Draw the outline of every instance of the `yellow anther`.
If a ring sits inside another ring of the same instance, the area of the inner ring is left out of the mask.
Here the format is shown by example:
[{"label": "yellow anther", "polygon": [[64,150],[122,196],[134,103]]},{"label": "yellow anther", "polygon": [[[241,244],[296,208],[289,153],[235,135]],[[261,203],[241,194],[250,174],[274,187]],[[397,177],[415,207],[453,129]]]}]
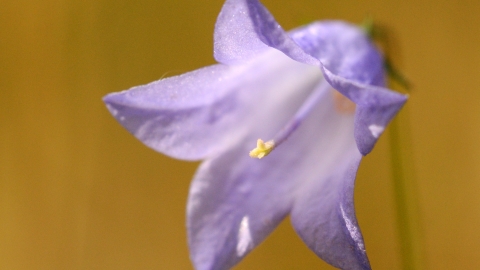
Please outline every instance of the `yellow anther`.
[{"label": "yellow anther", "polygon": [[273,149],[275,145],[275,144],[273,140],[265,142],[261,139],[258,139],[257,142],[257,147],[251,151],[249,152],[250,157],[260,159],[268,155]]}]

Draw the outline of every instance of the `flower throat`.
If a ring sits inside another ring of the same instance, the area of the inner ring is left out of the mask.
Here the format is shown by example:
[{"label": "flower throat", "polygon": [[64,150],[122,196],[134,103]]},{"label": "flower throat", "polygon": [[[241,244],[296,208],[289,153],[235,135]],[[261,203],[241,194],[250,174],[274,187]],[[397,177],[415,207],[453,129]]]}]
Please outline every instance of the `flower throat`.
[{"label": "flower throat", "polygon": [[[321,84],[311,93],[291,120],[275,135],[273,139],[265,142],[261,139],[257,139],[257,146],[249,152],[250,157],[261,159],[269,154],[277,147],[285,141],[294,132],[313,109],[318,102],[328,93],[331,88],[327,81],[323,80]],[[355,104],[337,91],[335,90],[332,92],[335,109],[338,113],[345,114],[353,114],[355,111]]]}]

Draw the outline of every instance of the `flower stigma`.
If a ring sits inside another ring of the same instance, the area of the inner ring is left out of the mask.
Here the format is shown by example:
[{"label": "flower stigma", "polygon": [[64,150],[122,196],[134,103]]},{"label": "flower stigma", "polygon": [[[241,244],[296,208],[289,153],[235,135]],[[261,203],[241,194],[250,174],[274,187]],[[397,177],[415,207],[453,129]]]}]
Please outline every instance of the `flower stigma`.
[{"label": "flower stigma", "polygon": [[257,142],[257,147],[251,151],[249,152],[250,157],[255,158],[261,159],[266,156],[272,151],[275,146],[275,142],[272,140],[265,142],[261,139],[258,139]]},{"label": "flower stigma", "polygon": [[324,81],[318,85],[312,92],[293,117],[283,128],[282,130],[275,135],[274,139],[270,140],[266,142],[260,139],[257,140],[257,147],[250,152],[250,157],[260,159],[266,156],[276,147],[283,143],[300,125],[303,121],[313,109],[318,102],[332,89],[328,82]]}]

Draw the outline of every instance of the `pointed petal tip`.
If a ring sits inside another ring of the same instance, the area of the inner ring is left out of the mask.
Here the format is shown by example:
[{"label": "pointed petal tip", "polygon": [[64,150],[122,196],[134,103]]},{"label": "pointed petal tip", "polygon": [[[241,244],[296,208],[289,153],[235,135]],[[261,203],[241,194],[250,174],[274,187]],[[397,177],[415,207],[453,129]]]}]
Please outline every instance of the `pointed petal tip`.
[{"label": "pointed petal tip", "polygon": [[116,118],[118,114],[118,107],[117,109],[118,101],[118,94],[116,93],[111,93],[106,95],[102,98],[102,99],[110,113]]},{"label": "pointed petal tip", "polygon": [[106,95],[102,98],[102,100],[105,104],[105,105],[108,110],[117,121],[122,122],[126,117],[122,111],[127,107],[129,107],[123,95],[123,92],[113,92],[115,93],[110,93]]},{"label": "pointed petal tip", "polygon": [[[390,91],[393,97],[391,102],[376,116],[367,109],[361,109],[358,114],[358,117],[364,121],[357,121],[362,124],[356,124],[355,137],[358,149],[363,156],[365,156],[371,152],[379,138],[384,132],[386,128],[401,109],[406,103],[408,99],[408,96],[397,92]],[[374,124],[379,123],[381,124]]]},{"label": "pointed petal tip", "polygon": [[120,91],[122,92],[116,92],[110,93],[101,98],[103,99],[102,100],[105,104],[109,110],[113,107],[123,106],[127,105],[125,101],[126,101],[124,94],[125,91]]},{"label": "pointed petal tip", "polygon": [[268,48],[261,40],[255,29],[256,29],[250,10],[253,6],[262,5],[256,0],[227,0],[224,4],[215,24],[214,41],[214,58],[219,62],[228,65],[235,65],[247,62],[260,54]]},{"label": "pointed petal tip", "polygon": [[111,97],[113,93],[110,93],[102,97],[102,101],[108,106],[108,104],[112,103],[112,97]]},{"label": "pointed petal tip", "polygon": [[282,52],[293,60],[310,65],[318,66],[318,60],[307,53],[285,32],[265,6],[257,0],[227,0],[224,5],[219,15],[215,26],[214,41],[214,57],[219,62],[228,65],[237,65],[251,60],[263,53],[270,47]]}]

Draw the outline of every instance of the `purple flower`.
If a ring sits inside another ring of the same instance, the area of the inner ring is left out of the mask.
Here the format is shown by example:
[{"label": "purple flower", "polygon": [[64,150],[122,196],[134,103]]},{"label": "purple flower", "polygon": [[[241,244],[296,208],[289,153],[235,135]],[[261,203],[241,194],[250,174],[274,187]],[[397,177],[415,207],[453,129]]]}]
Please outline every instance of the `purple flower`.
[{"label": "purple flower", "polygon": [[[327,262],[342,269],[370,269],[361,233],[355,216],[353,194],[356,172],[362,157],[370,152],[385,127],[406,101],[405,96],[384,88],[385,83],[382,57],[359,27],[338,21],[317,22],[286,33],[267,10],[256,0],[227,0],[219,16],[215,29],[214,55],[219,64],[124,91],[107,95],[104,100],[113,116],[127,129],[147,146],[172,157],[187,160],[204,160],[197,172],[191,185],[187,209],[187,224],[191,258],[197,269],[227,269],[239,262],[247,253],[257,245],[289,214],[296,231],[311,250]],[[258,139],[257,148],[253,149],[258,138],[268,139],[266,143]]]}]

